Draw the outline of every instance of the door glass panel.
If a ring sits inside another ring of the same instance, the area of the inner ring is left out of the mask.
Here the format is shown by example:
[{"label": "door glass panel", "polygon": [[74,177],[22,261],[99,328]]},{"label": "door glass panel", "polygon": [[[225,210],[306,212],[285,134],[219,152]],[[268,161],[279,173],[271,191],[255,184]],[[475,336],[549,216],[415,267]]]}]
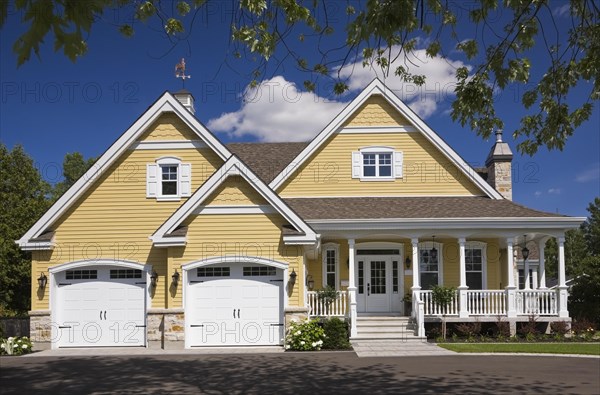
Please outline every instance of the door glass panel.
[{"label": "door glass panel", "polygon": [[398,261],[393,261],[392,264],[392,272],[393,270],[392,276],[393,293],[398,293]]},{"label": "door glass panel", "polygon": [[386,294],[386,261],[370,261],[370,272],[371,290],[371,294]]},{"label": "door glass panel", "polygon": [[359,261],[358,264],[358,293],[363,295],[364,291],[364,265],[363,261]]}]

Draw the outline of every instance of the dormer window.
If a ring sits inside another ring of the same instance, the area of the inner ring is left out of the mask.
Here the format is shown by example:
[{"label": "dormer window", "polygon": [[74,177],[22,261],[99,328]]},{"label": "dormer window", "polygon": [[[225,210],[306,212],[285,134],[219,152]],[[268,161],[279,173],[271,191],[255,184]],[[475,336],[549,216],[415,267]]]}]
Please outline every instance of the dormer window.
[{"label": "dormer window", "polygon": [[191,164],[187,163],[182,163],[180,158],[175,157],[161,157],[154,162],[156,163],[147,164],[147,198],[155,198],[160,201],[176,201],[183,197],[187,197],[191,195]]},{"label": "dormer window", "polygon": [[359,178],[363,181],[367,181],[380,180],[384,181],[402,177],[402,171],[403,153],[396,151],[391,147],[380,147],[374,146],[362,148],[358,151],[352,153],[352,178]]}]

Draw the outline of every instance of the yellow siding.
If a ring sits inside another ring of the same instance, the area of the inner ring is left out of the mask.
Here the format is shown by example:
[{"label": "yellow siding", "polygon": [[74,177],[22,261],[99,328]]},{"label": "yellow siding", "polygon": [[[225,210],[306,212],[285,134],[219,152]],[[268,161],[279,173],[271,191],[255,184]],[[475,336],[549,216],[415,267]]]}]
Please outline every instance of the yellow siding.
[{"label": "yellow siding", "polygon": [[138,140],[139,141],[154,141],[193,140],[200,140],[199,136],[188,127],[178,116],[173,113],[165,113],[156,120]]},{"label": "yellow siding", "polygon": [[[172,273],[167,273],[167,260],[166,249],[153,248],[148,238],[185,200],[174,202],[158,202],[154,199],[146,198],[146,164],[154,162],[157,157],[173,154],[173,151],[151,150],[127,151],[110,169],[106,170],[53,227],[56,232],[55,238],[57,245],[53,252],[40,252],[34,255],[32,270],[32,279],[37,278],[41,270],[47,273],[48,267],[82,259],[105,258],[130,260],[153,265],[160,277],[153,298],[153,307],[165,307],[165,282]],[[223,163],[214,153],[208,149],[181,149],[174,152],[184,162],[192,164],[192,191],[197,188]],[[32,309],[48,309],[48,299],[47,295],[42,299],[36,298],[37,287],[33,292]]]},{"label": "yellow siding", "polygon": [[[282,262],[289,262],[289,271],[295,270],[298,275],[294,288],[288,293],[290,306],[302,306],[304,302],[302,298],[304,281],[301,268],[303,260],[303,250],[301,246],[287,246],[283,244],[281,233],[281,226],[286,223],[285,219],[278,214],[252,214],[200,215],[191,217],[184,223],[189,226],[187,237],[187,245],[183,248],[174,249],[173,265],[180,270],[181,265],[210,257],[229,256],[255,256]],[[173,307],[181,306],[181,294],[179,291],[173,299]]]},{"label": "yellow siding", "polygon": [[[404,133],[338,134],[333,136],[316,151],[277,191],[283,197],[346,196],[428,196],[443,195],[462,196],[483,195],[482,191],[454,165],[449,162],[422,134],[416,132]],[[362,181],[352,178],[352,152],[368,146],[390,146],[404,154],[404,166],[403,177],[390,181]]]},{"label": "yellow siding", "polygon": [[397,111],[381,96],[372,96],[358,109],[350,116],[343,126],[346,127],[357,127],[380,126],[399,126],[410,125],[409,121],[407,120]]},{"label": "yellow siding", "polygon": [[210,205],[263,205],[267,204],[266,200],[250,185],[245,180],[239,176],[229,176],[211,195],[203,204],[207,206]]}]

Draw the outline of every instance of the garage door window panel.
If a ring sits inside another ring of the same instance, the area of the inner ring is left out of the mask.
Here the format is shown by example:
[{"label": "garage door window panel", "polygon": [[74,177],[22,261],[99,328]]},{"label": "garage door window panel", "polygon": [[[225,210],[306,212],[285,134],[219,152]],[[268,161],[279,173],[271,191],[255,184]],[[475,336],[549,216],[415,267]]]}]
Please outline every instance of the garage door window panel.
[{"label": "garage door window panel", "polygon": [[92,279],[97,279],[97,270],[68,270],[67,272],[66,270],[65,278],[68,280]]}]

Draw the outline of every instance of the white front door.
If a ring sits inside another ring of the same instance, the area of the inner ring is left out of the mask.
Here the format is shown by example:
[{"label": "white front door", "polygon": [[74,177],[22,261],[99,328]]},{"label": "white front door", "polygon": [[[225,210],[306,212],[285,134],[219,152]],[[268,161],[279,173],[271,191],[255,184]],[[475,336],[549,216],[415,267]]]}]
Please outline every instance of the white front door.
[{"label": "white front door", "polygon": [[364,256],[365,255],[356,257],[357,273],[357,312],[374,313],[400,312],[401,288],[402,282],[399,276],[402,276],[402,269],[400,265],[400,258],[382,255]]},{"label": "white front door", "polygon": [[283,337],[283,269],[249,263],[228,264],[206,266],[189,270],[187,275],[186,304],[185,308],[186,326],[186,347],[210,346],[280,345]]},{"label": "white front door", "polygon": [[146,329],[145,324],[145,303],[146,288],[145,273],[140,270],[112,266],[108,267],[97,266],[63,271],[55,274],[57,304],[56,315],[57,330],[55,340],[58,347],[92,347],[115,346],[145,346]]}]

